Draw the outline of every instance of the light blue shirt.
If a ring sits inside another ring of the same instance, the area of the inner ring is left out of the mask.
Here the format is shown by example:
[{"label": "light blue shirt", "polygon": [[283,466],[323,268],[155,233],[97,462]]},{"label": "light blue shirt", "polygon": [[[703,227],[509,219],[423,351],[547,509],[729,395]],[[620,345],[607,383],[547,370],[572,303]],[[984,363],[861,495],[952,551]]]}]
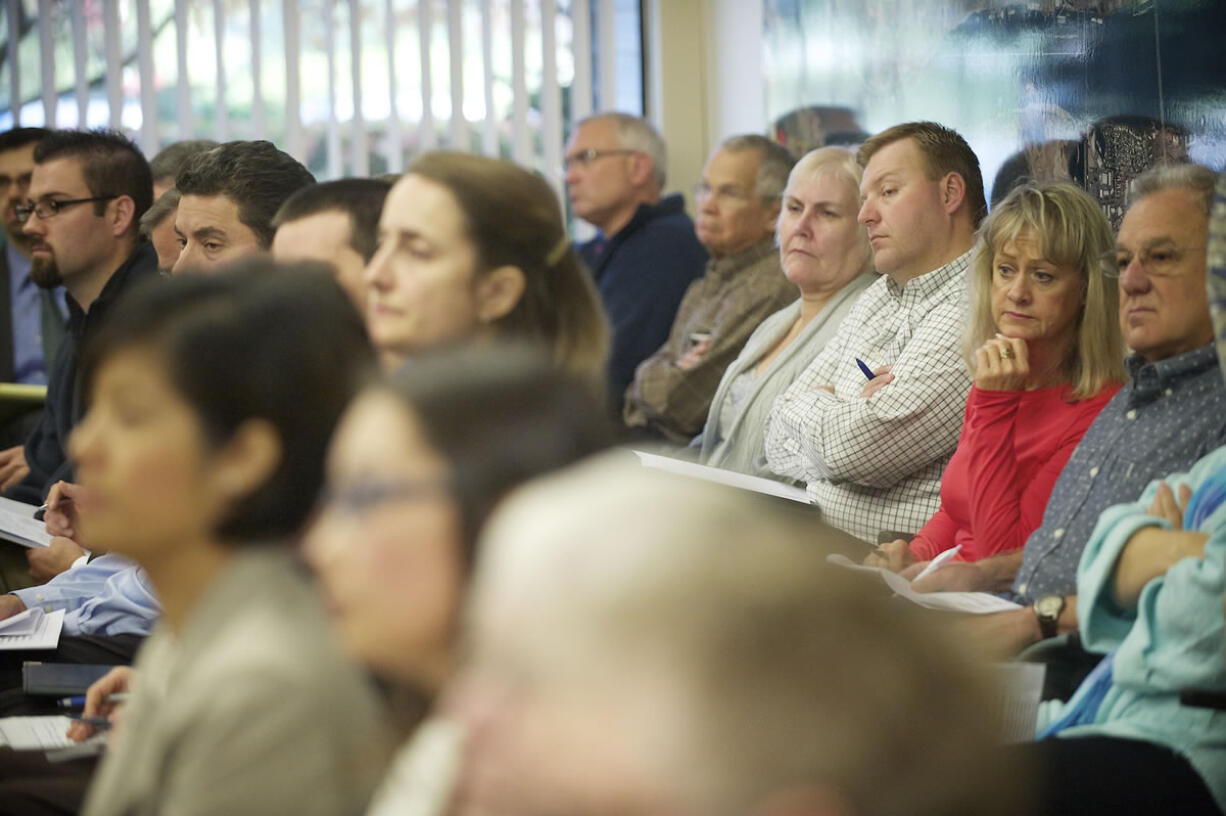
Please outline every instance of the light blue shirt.
[{"label": "light blue shirt", "polygon": [[13,591],[27,607],[41,606],[45,611],[66,610],[63,628],[63,635],[103,635],[110,636],[123,634],[148,635],[160,612],[160,606],[145,572],[130,561],[116,555],[104,554],[86,563],[68,570],[43,585]]},{"label": "light blue shirt", "polygon": [[[5,248],[8,262],[14,371],[13,382],[36,385],[46,385],[48,363],[45,359],[42,332],[42,314],[41,291],[29,277],[31,262],[17,251],[11,243],[6,243]],[[63,287],[56,289],[55,298],[60,314],[66,314]]]},{"label": "light blue shirt", "polygon": [[[1226,502],[1203,520],[1198,530],[1210,534],[1203,558],[1185,558],[1145,586],[1134,609],[1122,609],[1113,601],[1112,580],[1116,563],[1127,541],[1137,531],[1148,526],[1170,527],[1168,522],[1147,514],[1159,482],[1150,483],[1136,503],[1114,506],[1104,512],[1085,549],[1077,572],[1081,639],[1087,650],[1098,653],[1115,652],[1112,684],[1099,707],[1093,723],[1060,731],[1059,738],[1098,735],[1162,744],[1186,757],[1210,788],[1219,806],[1226,810],[1226,712],[1180,704],[1179,691],[1190,688],[1218,692],[1226,692],[1226,652],[1223,648],[1224,627],[1223,601],[1226,596]],[[1225,445],[1201,458],[1188,473],[1177,473],[1164,478],[1178,496],[1179,486],[1187,483],[1194,491],[1209,477],[1226,466]],[[1040,727],[1064,712],[1060,706],[1045,706],[1040,718]],[[1075,705],[1089,684],[1084,684],[1068,705]]]}]

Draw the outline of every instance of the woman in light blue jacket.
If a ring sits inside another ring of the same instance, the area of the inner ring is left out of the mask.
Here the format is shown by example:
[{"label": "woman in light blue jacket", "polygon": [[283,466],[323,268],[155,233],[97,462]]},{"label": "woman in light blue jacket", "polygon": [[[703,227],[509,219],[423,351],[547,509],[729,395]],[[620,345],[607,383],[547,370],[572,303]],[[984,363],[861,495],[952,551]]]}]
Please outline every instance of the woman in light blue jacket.
[{"label": "woman in light blue jacket", "polygon": [[857,222],[861,170],[853,154],[841,148],[820,148],[804,155],[791,171],[776,230],[784,274],[799,289],[800,299],[766,319],[750,337],[739,356],[727,369],[713,399],[703,433],[694,442],[701,445],[701,463],[767,478],[780,478],[766,467],[763,441],[767,414],[776,396],[786,390],[835,333],[858,296],[874,279],[871,251],[865,229]]}]

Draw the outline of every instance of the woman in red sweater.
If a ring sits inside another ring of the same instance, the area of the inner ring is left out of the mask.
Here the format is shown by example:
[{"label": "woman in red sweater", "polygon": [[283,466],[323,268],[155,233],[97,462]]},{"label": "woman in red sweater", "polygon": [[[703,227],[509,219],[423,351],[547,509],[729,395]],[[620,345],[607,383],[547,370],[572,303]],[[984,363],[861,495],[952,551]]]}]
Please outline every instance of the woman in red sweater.
[{"label": "woman in red sweater", "polygon": [[1069,184],[1018,187],[992,211],[981,227],[976,257],[971,274],[967,359],[974,377],[958,447],[943,476],[940,509],[909,543],[900,539],[883,545],[866,563],[912,573],[942,552],[957,546],[957,560],[971,561],[1021,548],[1029,534],[1038,527],[1055,481],[1085,431],[1124,380],[1124,349],[1118,322],[1118,289],[1100,274],[1100,259],[1115,245],[1111,229],[1097,203],[1081,189]]}]

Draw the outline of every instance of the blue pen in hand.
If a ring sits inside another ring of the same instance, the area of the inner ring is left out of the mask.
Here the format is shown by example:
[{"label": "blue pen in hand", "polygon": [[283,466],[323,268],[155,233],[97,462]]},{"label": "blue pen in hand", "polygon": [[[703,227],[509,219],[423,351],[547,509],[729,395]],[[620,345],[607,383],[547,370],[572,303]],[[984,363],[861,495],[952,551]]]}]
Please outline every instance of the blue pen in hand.
[{"label": "blue pen in hand", "polygon": [[876,376],[866,363],[857,357],[855,361],[859,368],[869,381],[872,381]]}]

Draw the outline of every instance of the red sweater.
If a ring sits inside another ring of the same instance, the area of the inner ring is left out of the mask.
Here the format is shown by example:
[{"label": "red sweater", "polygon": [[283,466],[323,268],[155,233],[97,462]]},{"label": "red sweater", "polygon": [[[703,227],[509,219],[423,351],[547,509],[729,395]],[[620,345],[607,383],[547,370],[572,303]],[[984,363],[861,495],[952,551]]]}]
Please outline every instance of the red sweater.
[{"label": "red sweater", "polygon": [[959,444],[942,477],[940,508],[914,539],[909,547],[916,560],[927,560],[958,544],[961,548],[955,560],[972,561],[1021,548],[1031,532],[1040,525],[1047,501],[1058,477],[1089,425],[1121,386],[1115,382],[1102,389],[1095,397],[1071,403],[1066,400],[1067,386],[1025,391],[970,390]]}]

